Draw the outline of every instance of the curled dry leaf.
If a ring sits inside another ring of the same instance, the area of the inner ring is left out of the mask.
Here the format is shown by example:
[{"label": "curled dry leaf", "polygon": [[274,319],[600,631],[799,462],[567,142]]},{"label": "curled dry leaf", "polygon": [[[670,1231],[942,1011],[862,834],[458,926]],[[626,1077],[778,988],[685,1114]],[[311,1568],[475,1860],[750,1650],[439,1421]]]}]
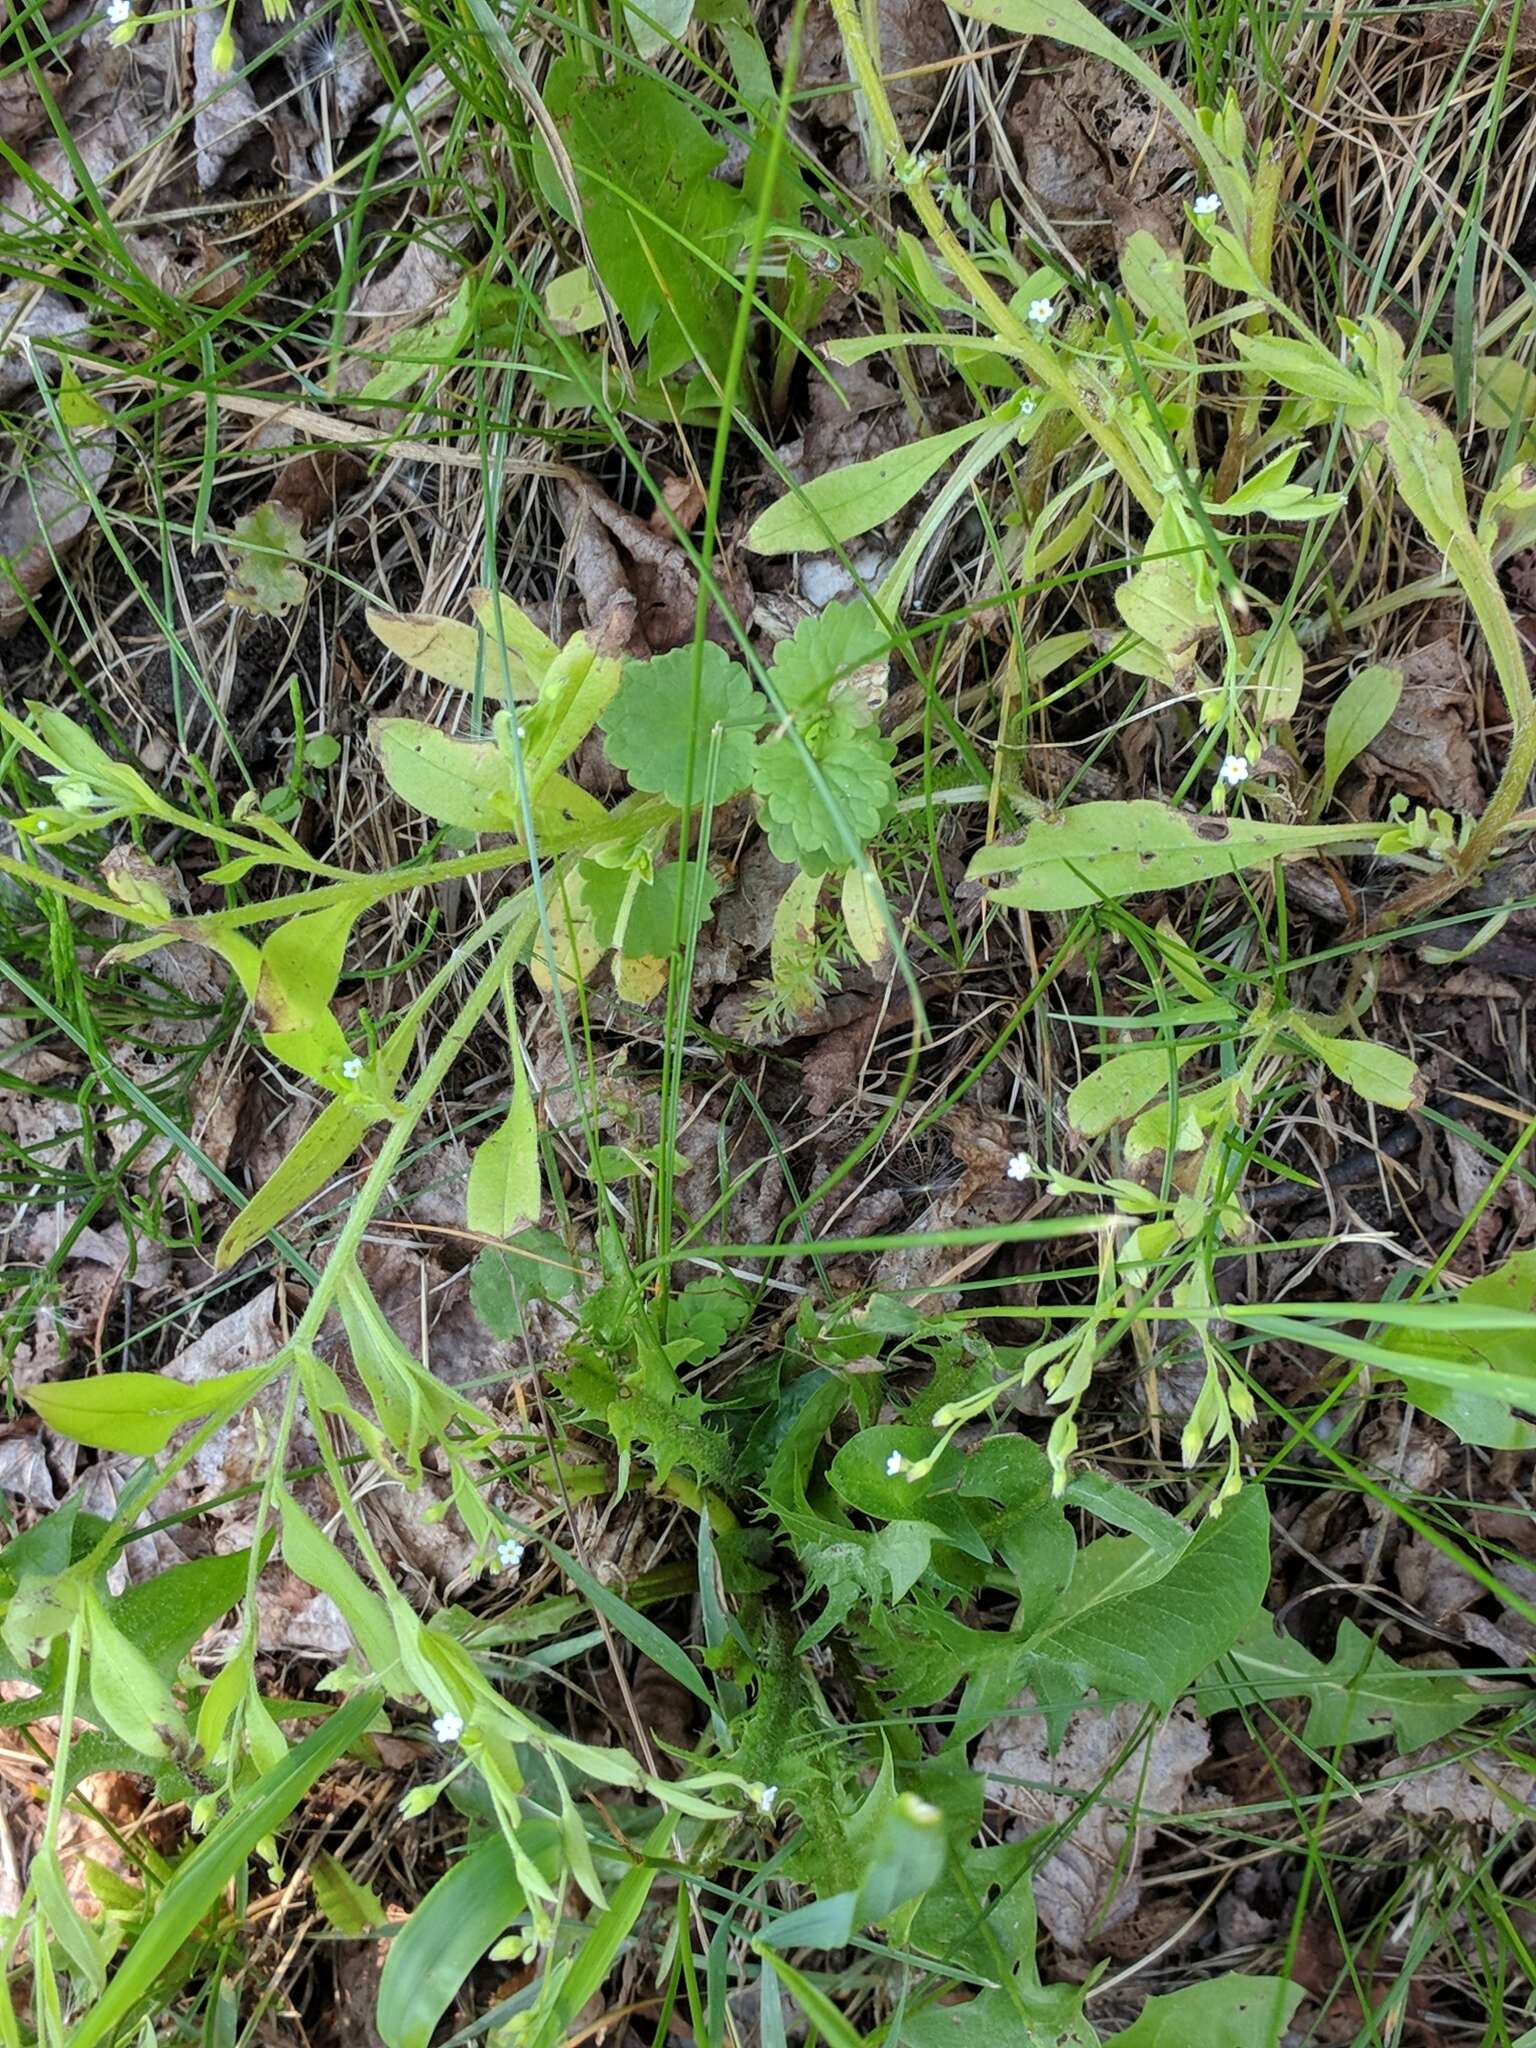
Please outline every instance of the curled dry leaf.
[{"label": "curled dry leaf", "polygon": [[[879,0],[873,24],[876,60],[887,81],[892,107],[905,140],[915,143],[938,103],[944,75],[937,67],[954,55],[955,35],[949,13],[940,0]],[[801,90],[839,84],[848,78],[846,54],[830,8],[823,0],[812,0],[801,37],[795,84]],[[855,126],[855,112],[850,94],[820,94],[813,103],[818,119],[829,128]],[[787,20],[778,44],[777,58],[782,66],[789,55],[790,25]]]},{"label": "curled dry leaf", "polygon": [[1462,815],[1480,815],[1486,798],[1473,738],[1476,719],[1476,696],[1458,638],[1447,635],[1398,657],[1404,684],[1395,712],[1367,750],[1365,761],[1416,799]]},{"label": "curled dry leaf", "polygon": [[1134,1912],[1140,1898],[1139,1870],[1144,1847],[1160,1818],[1179,1815],[1194,1776],[1211,1751],[1208,1729],[1187,1704],[1179,1704],[1146,1741],[1127,1749],[1144,1718],[1144,1708],[1127,1702],[1106,1713],[1097,1709],[1073,1715],[1059,1750],[1049,1753],[1045,1718],[1029,1714],[1000,1721],[980,1739],[975,1767],[987,1775],[987,1797],[1019,1819],[1019,1835],[1063,1828],[1062,1841],[1033,1878],[1040,1920],[1069,1953],[1087,1949],[1101,1930],[1119,1924]]},{"label": "curled dry leaf", "polygon": [[[604,644],[642,657],[691,644],[695,623],[699,580],[687,556],[669,530],[661,532],[613,502],[601,489],[584,482],[559,484],[557,495],[571,550],[571,571],[580,591],[588,626]],[[714,571],[729,606],[742,619],[751,615],[753,597],[744,575],[720,559]],[[706,636],[734,649],[734,638],[720,610],[712,607],[706,625]]]},{"label": "curled dry leaf", "polygon": [[1168,123],[1143,92],[1116,67],[1096,57],[1079,54],[1056,69],[1033,76],[1008,113],[1007,127],[1017,142],[1029,190],[1068,250],[1089,261],[1115,255],[1121,232],[1143,227],[1177,248],[1177,206],[1171,201],[1159,204],[1167,185],[1187,168],[1188,159]]},{"label": "curled dry leaf", "polygon": [[40,369],[52,379],[56,369],[54,351],[61,349],[68,353],[83,341],[89,322],[83,309],[54,291],[37,292],[19,287],[0,294],[0,403],[8,402],[18,394],[33,388]]},{"label": "curled dry leaf", "polygon": [[221,72],[214,64],[214,48],[223,30],[223,13],[217,8],[198,9],[193,16],[193,84],[196,102],[193,127],[198,185],[203,192],[214,188],[228,162],[261,130],[264,119],[246,76],[243,59],[237,47],[234,66]]},{"label": "curled dry leaf", "polygon": [[112,426],[77,431],[66,438],[36,415],[24,433],[9,442],[0,464],[0,637],[14,631],[26,614],[26,603],[49,583],[65,553],[80,539],[94,517],[92,499],[107,479],[115,455],[117,436]]}]

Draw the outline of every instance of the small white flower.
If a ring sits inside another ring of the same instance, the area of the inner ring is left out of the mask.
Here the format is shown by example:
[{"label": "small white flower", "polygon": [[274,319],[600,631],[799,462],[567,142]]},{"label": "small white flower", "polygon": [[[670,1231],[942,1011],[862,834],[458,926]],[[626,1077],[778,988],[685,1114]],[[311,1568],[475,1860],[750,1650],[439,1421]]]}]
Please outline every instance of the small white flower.
[{"label": "small white flower", "polygon": [[1031,301],[1028,311],[1029,322],[1042,327],[1047,326],[1055,319],[1056,307],[1052,299],[1042,296]]},{"label": "small white flower", "polygon": [[898,1476],[907,1469],[908,1461],[899,1451],[892,1451],[885,1462],[885,1471],[888,1476]]},{"label": "small white flower", "polygon": [[1007,1162],[1006,1173],[1008,1179],[1017,1182],[1024,1182],[1030,1180],[1036,1172],[1035,1164],[1027,1153],[1020,1151],[1011,1156]]},{"label": "small white flower", "polygon": [[516,736],[519,744],[524,744],[527,740],[527,729],[526,725],[519,723],[516,728]]},{"label": "small white flower", "polygon": [[458,1742],[464,1731],[464,1720],[457,1712],[449,1711],[436,1717],[432,1724],[432,1732],[434,1739],[440,1743],[449,1744]]},{"label": "small white flower", "polygon": [[1244,756],[1233,753],[1225,757],[1218,772],[1218,781],[1224,786],[1230,789],[1235,789],[1248,779],[1250,774],[1250,766]]},{"label": "small white flower", "polygon": [[1220,213],[1221,203],[1219,196],[1214,193],[1206,193],[1196,197],[1193,202],[1193,211],[1197,216],[1208,218]]},{"label": "small white flower", "polygon": [[519,1569],[524,1555],[524,1545],[516,1539],[509,1537],[503,1539],[498,1543],[496,1553],[498,1565],[504,1571],[515,1572]]},{"label": "small white flower", "polygon": [[363,1073],[363,1062],[359,1057],[353,1056],[343,1061],[341,1068],[342,1077],[349,1080],[357,1080]]},{"label": "small white flower", "polygon": [[1027,417],[1032,415],[1036,408],[1034,399],[1026,395],[1020,401],[1018,410],[1021,417]]},{"label": "small white flower", "polygon": [[108,0],[106,11],[106,20],[110,26],[120,27],[128,23],[132,18],[132,0]]},{"label": "small white flower", "polygon": [[779,1789],[776,1785],[757,1785],[752,1788],[752,1795],[758,1811],[765,1818],[771,1817],[777,1802]]}]

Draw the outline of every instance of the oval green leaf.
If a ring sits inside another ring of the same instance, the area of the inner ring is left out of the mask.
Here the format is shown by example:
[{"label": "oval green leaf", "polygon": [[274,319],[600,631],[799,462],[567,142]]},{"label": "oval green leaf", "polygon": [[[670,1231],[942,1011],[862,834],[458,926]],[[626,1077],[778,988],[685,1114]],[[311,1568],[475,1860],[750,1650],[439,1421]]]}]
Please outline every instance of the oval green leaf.
[{"label": "oval green leaf", "polygon": [[256,1366],[189,1386],[158,1374],[128,1371],[90,1379],[43,1384],[25,1390],[24,1397],[49,1428],[87,1447],[148,1456],[163,1449],[177,1429],[238,1401],[247,1392],[254,1393],[269,1374],[267,1366]]},{"label": "oval green leaf", "polygon": [[991,422],[984,418],[939,435],[830,471],[784,495],[759,516],[746,535],[745,545],[755,552],[767,555],[822,550],[865,533],[898,513],[952,456],[976,438]]}]

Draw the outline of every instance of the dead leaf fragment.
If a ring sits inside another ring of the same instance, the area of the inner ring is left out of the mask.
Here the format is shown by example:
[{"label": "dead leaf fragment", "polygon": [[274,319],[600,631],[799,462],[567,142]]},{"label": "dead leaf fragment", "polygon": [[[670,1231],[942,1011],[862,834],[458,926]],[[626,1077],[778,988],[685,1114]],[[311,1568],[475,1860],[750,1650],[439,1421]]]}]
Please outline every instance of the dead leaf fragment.
[{"label": "dead leaf fragment", "polygon": [[63,556],[82,536],[93,519],[93,498],[108,479],[118,438],[114,427],[94,428],[63,437],[38,416],[29,423],[30,431],[0,451],[0,630],[0,637],[14,631],[26,614],[26,601],[43,589],[55,574]]},{"label": "dead leaf fragment", "polygon": [[214,64],[214,48],[225,28],[221,9],[200,9],[193,15],[193,83],[197,102],[193,127],[198,187],[205,192],[215,187],[226,165],[261,128],[264,118],[245,74],[245,62],[237,44],[233,67],[221,71]]},{"label": "dead leaf fragment", "polygon": [[1479,815],[1486,800],[1472,735],[1475,723],[1475,696],[1458,639],[1448,635],[1399,657],[1404,686],[1395,712],[1366,753],[1365,762],[1417,799],[1463,815]]},{"label": "dead leaf fragment", "polygon": [[1068,1952],[1077,1953],[1134,1912],[1140,1899],[1139,1869],[1143,1850],[1159,1820],[1180,1814],[1195,1772],[1211,1753],[1207,1725],[1183,1702],[1125,1756],[1145,1713],[1141,1706],[1125,1702],[1106,1713],[1094,1709],[1073,1715],[1059,1749],[1049,1754],[1046,1719],[1033,1713],[1001,1720],[980,1739],[974,1767],[986,1774],[988,1798],[1019,1818],[1019,1834],[1065,1828],[1064,1838],[1033,1879],[1041,1921]]},{"label": "dead leaf fragment", "polygon": [[35,386],[34,358],[51,375],[57,367],[51,357],[57,348],[69,352],[81,344],[90,323],[84,310],[55,291],[36,292],[19,288],[0,293],[0,402],[7,402],[18,394]]},{"label": "dead leaf fragment", "polygon": [[1017,141],[1030,192],[1067,249],[1088,261],[1116,255],[1122,237],[1140,226],[1177,248],[1179,209],[1165,191],[1187,168],[1188,160],[1166,116],[1135,83],[1102,58],[1072,55],[1058,69],[1034,76],[1008,112],[1007,127]]}]

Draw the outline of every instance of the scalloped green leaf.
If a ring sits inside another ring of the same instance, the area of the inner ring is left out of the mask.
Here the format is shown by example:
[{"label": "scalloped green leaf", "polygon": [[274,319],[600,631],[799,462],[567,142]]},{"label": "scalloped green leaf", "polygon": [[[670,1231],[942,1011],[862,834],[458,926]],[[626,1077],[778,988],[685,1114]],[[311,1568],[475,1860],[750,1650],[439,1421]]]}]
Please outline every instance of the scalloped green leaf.
[{"label": "scalloped green leaf", "polygon": [[690,937],[688,907],[697,904],[697,925],[708,921],[719,886],[712,875],[675,862],[658,869],[649,883],[628,871],[583,862],[580,869],[582,897],[591,919],[594,936],[601,947],[617,946],[625,959],[664,959],[671,955],[679,894],[682,890],[684,913],[680,931],[683,944]]},{"label": "scalloped green leaf", "polygon": [[[612,765],[622,769],[635,789],[661,795],[681,809],[686,799],[719,802],[744,790],[750,782],[756,735],[768,715],[768,707],[743,668],[712,642],[698,648],[681,648],[645,661],[626,662],[620,686],[602,718],[605,750]],[[692,695],[696,664],[699,678],[697,699]]]}]

